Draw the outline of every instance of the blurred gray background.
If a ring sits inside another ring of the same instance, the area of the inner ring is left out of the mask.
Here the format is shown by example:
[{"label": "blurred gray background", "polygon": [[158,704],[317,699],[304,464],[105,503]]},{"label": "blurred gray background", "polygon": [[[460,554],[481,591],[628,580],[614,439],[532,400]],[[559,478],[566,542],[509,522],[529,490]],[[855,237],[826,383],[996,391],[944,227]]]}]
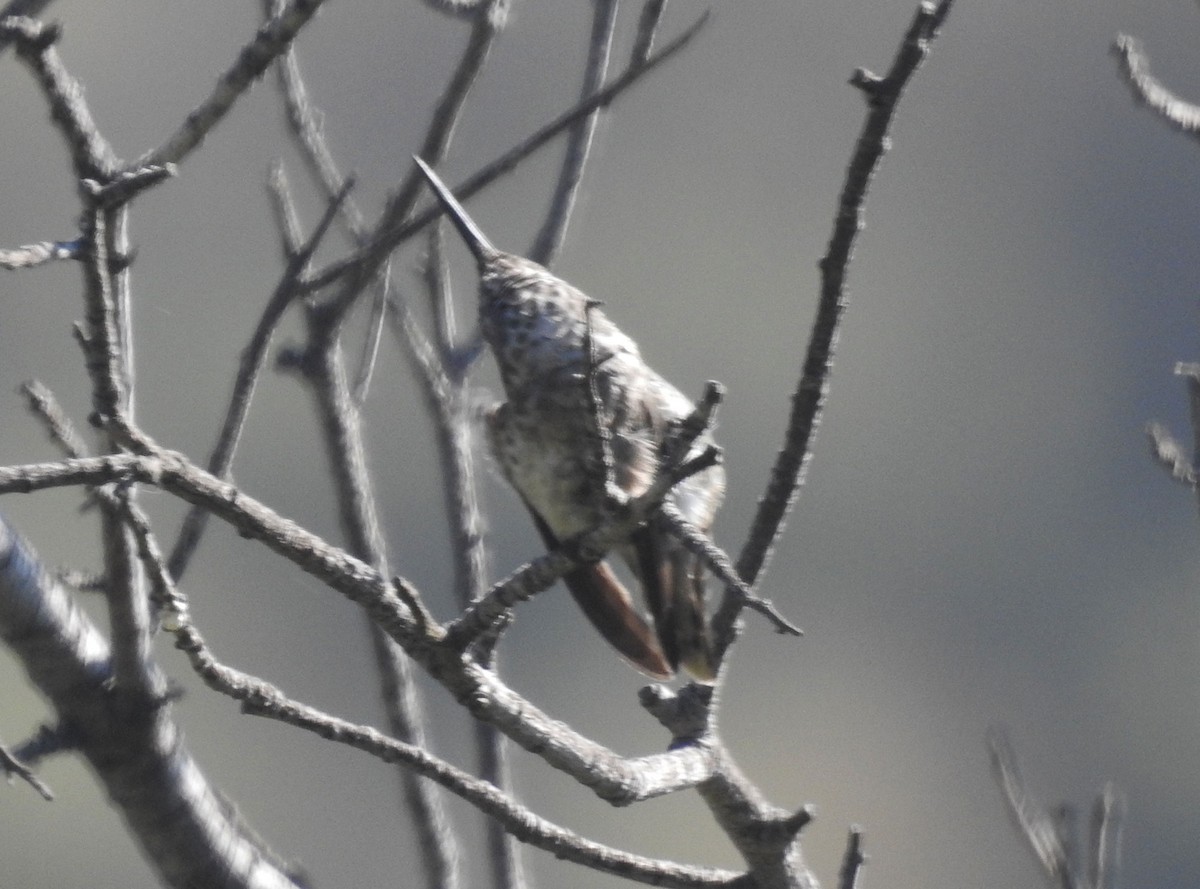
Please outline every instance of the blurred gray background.
[{"label": "blurred gray background", "polygon": [[[862,824],[870,857],[866,887],[1027,887],[1040,879],[990,780],[983,734],[995,721],[1008,726],[1036,793],[1085,805],[1108,779],[1128,797],[1124,883],[1149,889],[1200,884],[1200,776],[1193,761],[1200,733],[1200,530],[1193,501],[1150,462],[1141,427],[1158,418],[1186,436],[1186,404],[1173,362],[1200,358],[1196,312],[1200,149],[1133,104],[1107,48],[1119,30],[1143,37],[1158,75],[1200,100],[1200,9],[1181,0],[960,2],[902,106],[849,277],[851,302],[812,471],[763,587],[808,633],[797,643],[751,619],[724,697],[723,731],[741,763],[781,806],[817,805],[805,848],[820,878],[832,885],[849,823]],[[886,70],[916,2],[713,2],[716,19],[690,50],[618,103],[606,118],[560,272],[605,304],[657,368],[691,394],[713,377],[729,387],[720,427],[731,483],[717,538],[737,550],[777,449],[805,342],[836,197],[865,106],[847,79],[857,65]],[[270,80],[255,91],[172,181],[141,201],[133,220],[141,422],[159,440],[203,460],[213,441],[237,355],[279,272],[277,242],[262,184],[272,158],[292,159]],[[307,864],[317,886],[412,886],[413,854],[388,766],[288,728],[238,715],[236,706],[197,687],[182,657],[161,640],[163,664],[190,692],[175,709],[198,759],[277,849]],[[359,174],[358,200],[373,212],[406,167],[467,30],[414,2],[343,2],[327,7],[299,40],[300,59],[342,165]],[[352,720],[380,719],[360,615],[337,595],[214,523],[186,583],[199,625],[222,658]],[[127,159],[157,145],[204,94],[256,26],[257,4],[59,0],[50,11],[67,26],[60,48],[106,134]],[[635,704],[640,678],[610,654],[559,589],[522,608],[502,652],[510,682],[548,711],[629,755],[662,749],[663,733]],[[0,789],[0,884],[27,889],[156,885],[87,770],[69,756],[41,769],[59,799],[47,805],[22,785]],[[575,100],[590,15],[588,2],[518,2],[444,168],[454,183]],[[370,400],[370,437],[394,565],[449,616],[447,540],[428,427],[415,389],[389,341]],[[69,325],[81,315],[79,269],[66,263],[0,279],[0,462],[42,461],[56,456],[13,390],[28,377],[44,380],[81,422],[88,395]],[[77,204],[64,150],[27,72],[9,52],[0,59],[0,246],[72,236]],[[544,815],[622,848],[732,868],[739,861],[693,793],[615,811],[530,757],[517,758],[518,789]],[[338,538],[310,405],[295,381],[272,374],[260,388],[235,476],[248,491],[319,533]],[[497,244],[522,251],[536,230],[562,147],[559,142],[470,204]],[[77,513],[78,491],[0,501],[50,563],[95,566],[94,517]],[[488,473],[495,573],[506,572],[539,551],[535,533],[510,494]],[[15,742],[48,716],[14,661],[0,652],[0,738]],[[467,724],[442,692],[429,689],[437,750],[461,765],[474,762]],[[618,882],[527,852],[536,886],[612,887]],[[168,541],[182,513],[166,494],[144,496]],[[469,321],[474,293],[463,251],[455,248],[460,316]],[[678,1],[668,15],[672,35],[710,4]],[[396,264],[399,284],[412,286],[415,252]],[[619,58],[625,56],[637,7],[628,7]],[[473,383],[497,391],[486,359]],[[318,205],[299,187],[309,225]]]}]

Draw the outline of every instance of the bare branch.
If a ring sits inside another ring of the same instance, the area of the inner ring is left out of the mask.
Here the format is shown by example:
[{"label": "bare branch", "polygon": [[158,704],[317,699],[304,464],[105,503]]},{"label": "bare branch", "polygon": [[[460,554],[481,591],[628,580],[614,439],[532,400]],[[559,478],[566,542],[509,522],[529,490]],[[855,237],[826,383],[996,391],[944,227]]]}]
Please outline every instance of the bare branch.
[{"label": "bare branch", "polygon": [[1160,81],[1151,74],[1149,61],[1139,41],[1129,35],[1119,35],[1114,42],[1112,52],[1118,58],[1125,81],[1137,101],[1144,104],[1175,129],[1194,137],[1200,136],[1200,107],[1179,97],[1162,85]]},{"label": "bare branch", "polygon": [[351,723],[286,697],[276,686],[219,663],[195,628],[188,625],[179,632],[177,646],[186,653],[193,667],[210,687],[243,703],[243,711],[298,727],[327,739],[359,749],[388,763],[399,763],[453,792],[499,823],[515,838],[562,858],[604,872],[656,885],[683,887],[737,887],[745,881],[739,874],[714,869],[690,867],[630,854],[578,837],[575,833],[539,817],[488,782],[472,776],[415,745],[388,737],[373,728]]},{"label": "bare branch", "polygon": [[84,245],[80,239],[69,241],[44,241],[10,249],[0,249],[0,268],[12,270],[31,268],[55,261],[79,259]]},{"label": "bare branch", "polygon": [[255,38],[241,50],[236,61],[219,79],[211,94],[198,106],[189,113],[180,127],[159,147],[146,154],[137,162],[137,166],[160,166],[170,163],[179,163],[190,154],[225,116],[241,96],[263,75],[270,64],[286,50],[299,32],[321,7],[323,0],[291,0],[283,10],[260,28]]},{"label": "bare branch", "polygon": [[[460,201],[466,200],[518,165],[523,159],[596,109],[609,105],[623,92],[686,46],[710,19],[707,13],[677,38],[666,45],[645,64],[629,69],[598,93],[552,121],[534,134],[475,173],[453,191]],[[377,267],[381,260],[405,240],[442,215],[442,208],[435,204],[406,221],[399,221],[391,228],[379,231],[370,242],[354,254],[331,264],[313,275],[306,283],[306,290],[319,290],[348,276],[363,275],[364,271]],[[421,153],[432,164],[434,160],[429,154]],[[410,175],[406,182],[419,180]]]},{"label": "bare branch", "polygon": [[[887,75],[880,79],[859,70],[852,81],[868,95],[868,113],[848,167],[827,252],[820,262],[821,292],[798,387],[792,397],[792,407],[784,442],[737,565],[737,574],[753,587],[767,562],[804,478],[812,453],[812,441],[826,400],[838,328],[847,304],[845,280],[857,234],[862,228],[863,209],[870,181],[889,143],[888,134],[895,111],[909,81],[925,59],[953,2],[942,0],[936,4],[922,0]],[[737,597],[728,591],[714,619],[715,650],[719,658],[734,638],[739,604]]]},{"label": "bare branch", "polygon": [[[547,214],[528,254],[529,258],[549,268],[553,265],[562,247],[570,218],[578,193],[594,136],[599,122],[600,109],[596,109],[588,116],[579,120],[571,127],[558,180],[551,198]],[[585,102],[602,87],[607,73],[617,18],[617,0],[594,0],[593,5],[593,21],[580,99]]]},{"label": "bare branch", "polygon": [[646,0],[643,6],[631,54],[630,64],[634,66],[645,64],[650,57],[666,6],[666,0]]},{"label": "bare branch", "polygon": [[728,588],[735,591],[741,598],[742,606],[759,613],[770,621],[778,633],[799,637],[803,635],[802,630],[783,616],[770,600],[760,598],[736,574],[735,569],[728,555],[703,532],[690,522],[672,502],[664,501],[660,508],[660,516],[675,537],[691,552],[700,558],[708,569]]},{"label": "bare branch", "polygon": [[217,796],[185,748],[163,700],[144,698],[133,688],[114,695],[109,645],[93,624],[45,570],[29,546],[0,519],[0,635],[28,672],[32,681],[52,703],[63,724],[87,725],[88,731],[73,738],[80,751],[90,762],[112,799],[121,800],[125,820],[168,885],[240,887],[244,889],[298,889],[288,869],[271,851],[247,836],[235,814]]},{"label": "bare branch", "polygon": [[65,69],[54,47],[62,32],[57,26],[47,26],[35,20],[18,16],[0,19],[0,42],[11,41],[15,43],[17,54],[32,70],[50,107],[51,120],[61,132],[68,146],[77,179],[95,178],[104,179],[114,171],[118,162],[112,148],[100,134],[84,99],[82,87]]}]

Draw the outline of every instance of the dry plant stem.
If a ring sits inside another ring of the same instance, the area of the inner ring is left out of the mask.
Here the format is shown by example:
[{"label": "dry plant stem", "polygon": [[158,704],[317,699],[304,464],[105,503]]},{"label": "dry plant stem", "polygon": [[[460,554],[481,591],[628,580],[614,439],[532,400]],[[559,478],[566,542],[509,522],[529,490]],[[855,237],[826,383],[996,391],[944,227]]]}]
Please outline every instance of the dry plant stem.
[{"label": "dry plant stem", "polygon": [[[613,804],[628,804],[694,786],[712,777],[712,752],[700,744],[633,759],[623,758],[550,717],[502,683],[494,673],[462,657],[457,647],[447,644],[443,628],[416,621],[389,581],[363,562],[291,522],[228,483],[210,475],[175,452],[159,450],[150,455],[124,454],[0,468],[0,494],[29,492],[56,487],[126,481],[154,485],[186,501],[204,506],[248,538],[257,540],[356,603],[474,715],[497,726],[513,740]],[[608,527],[581,537],[577,548],[584,553],[602,552],[605,538],[618,536]],[[556,565],[556,577],[573,565],[559,552],[537,561]],[[404,596],[419,600],[417,591],[408,586]]]},{"label": "dry plant stem", "polygon": [[794,636],[803,636],[802,631],[779,612],[771,601],[758,597],[736,574],[731,560],[710,538],[686,519],[675,505],[665,500],[660,507],[660,514],[674,535],[688,550],[702,559],[706,567],[728,588],[735,591],[742,598],[742,606],[760,614],[773,624],[777,632]]},{"label": "dry plant stem", "polygon": [[[834,348],[841,318],[847,306],[845,280],[855,240],[862,227],[863,208],[870,181],[888,145],[888,131],[903,91],[925,57],[952,5],[952,0],[942,0],[938,3],[922,2],[902,42],[888,74],[881,79],[859,70],[852,82],[863,91],[868,102],[868,114],[854,150],[840,197],[833,229],[825,256],[820,260],[821,292],[798,387],[795,391],[783,448],[779,453],[746,542],[737,561],[737,575],[753,587],[767,563],[811,460],[813,439],[828,392]],[[719,659],[734,641],[741,598],[728,590],[714,619],[715,648]]]},{"label": "dry plant stem", "polygon": [[[624,91],[686,46],[709,20],[707,12],[682,34],[667,44],[644,64],[629,69],[594,96],[558,117],[521,143],[478,171],[453,190],[458,199],[464,202],[496,179],[513,169],[526,157],[581,119],[598,109],[609,105]],[[313,291],[326,287],[346,277],[362,276],[363,270],[378,267],[381,256],[387,256],[401,243],[443,214],[441,208],[435,204],[406,220],[402,217],[395,219],[392,227],[378,229],[371,242],[353,254],[318,271],[305,282],[306,289]],[[404,183],[419,181],[411,173]],[[434,160],[429,154],[420,154],[432,164]]]},{"label": "dry plant stem", "polygon": [[289,724],[365,752],[386,762],[403,764],[410,771],[437,782],[490,817],[515,838],[559,857],[600,871],[655,885],[685,887],[738,887],[746,884],[744,878],[734,872],[685,866],[626,853],[580,838],[577,834],[540,817],[486,781],[477,778],[426,752],[422,747],[391,738],[370,727],[353,724],[286,697],[277,687],[219,663],[195,628],[188,625],[177,634],[177,646],[186,653],[196,671],[212,689],[242,702],[244,712]]},{"label": "dry plant stem", "polygon": [[[576,122],[570,129],[558,181],[554,190],[546,216],[527,256],[548,268],[552,267],[561,250],[595,133],[599,122],[600,110],[596,109],[589,115]],[[592,27],[580,101],[586,101],[602,88],[608,69],[617,17],[618,0],[594,0]]]},{"label": "dry plant stem", "polygon": [[0,635],[54,708],[62,725],[87,726],[88,731],[75,733],[78,749],[90,762],[168,887],[218,886],[227,889],[297,889],[281,862],[245,836],[235,814],[214,794],[185,749],[163,701],[131,691],[109,691],[112,669],[109,644],[63,589],[43,568],[27,544],[0,520]]},{"label": "dry plant stem", "polygon": [[1200,135],[1200,107],[1179,97],[1166,88],[1150,71],[1149,61],[1138,40],[1127,35],[1118,35],[1113,46],[1113,52],[1120,62],[1122,73],[1135,98],[1156,113],[1173,128],[1193,137]]}]

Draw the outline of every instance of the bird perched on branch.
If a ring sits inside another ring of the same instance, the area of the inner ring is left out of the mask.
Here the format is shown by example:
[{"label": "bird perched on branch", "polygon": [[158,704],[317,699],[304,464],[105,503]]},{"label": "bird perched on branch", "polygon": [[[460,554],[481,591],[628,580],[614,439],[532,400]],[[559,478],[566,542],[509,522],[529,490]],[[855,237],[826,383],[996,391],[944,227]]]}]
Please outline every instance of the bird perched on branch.
[{"label": "bird perched on branch", "polygon": [[[535,262],[495,249],[436,174],[419,158],[414,159],[475,259],[480,273],[479,311],[482,333],[496,359],[507,400],[488,411],[487,428],[491,449],[503,474],[523,500],[548,548],[600,524],[611,483],[631,498],[644,492],[656,475],[663,445],[674,426],[693,413],[694,404],[642,360],[636,343],[613,324],[586,295]],[[715,672],[705,609],[703,565],[670,533],[662,516],[656,514],[615,549],[639,581],[654,626],[652,630],[607,562],[582,565],[563,578],[577,602],[605,639],[634,665],[656,679],[670,678],[681,665],[698,680],[711,680]],[[724,492],[724,471],[716,464],[676,484],[666,499],[695,527],[707,534]],[[706,432],[693,445],[692,456],[713,443]],[[608,468],[598,454],[611,455]]]}]

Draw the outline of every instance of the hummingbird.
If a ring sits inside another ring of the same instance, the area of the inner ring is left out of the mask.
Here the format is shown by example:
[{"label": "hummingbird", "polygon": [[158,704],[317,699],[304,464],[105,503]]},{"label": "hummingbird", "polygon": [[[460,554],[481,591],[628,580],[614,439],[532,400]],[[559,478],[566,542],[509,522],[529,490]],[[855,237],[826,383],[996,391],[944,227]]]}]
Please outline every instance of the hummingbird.
[{"label": "hummingbird", "polygon": [[[479,316],[482,334],[496,360],[506,399],[485,413],[488,444],[500,471],[525,504],[546,547],[552,551],[563,540],[596,527],[605,517],[606,471],[597,468],[598,422],[606,428],[612,459],[611,481],[629,498],[643,493],[655,478],[663,445],[675,424],[689,416],[695,407],[685,395],[645,363],[635,342],[619,329],[588,296],[534,261],[496,249],[433,170],[419,158],[414,158],[441,206],[474,257],[479,271]],[[613,549],[639,583],[654,629],[637,609],[628,590],[606,560],[580,566],[565,575],[564,582],[583,612],[609,644],[641,671],[657,679],[670,679],[681,666],[698,681],[712,681],[715,672],[705,605],[704,574],[702,562],[671,534],[661,516],[654,515]],[[698,529],[708,534],[724,494],[724,470],[718,463],[674,486],[667,499]],[[707,431],[692,445],[691,457],[713,444]]]}]

